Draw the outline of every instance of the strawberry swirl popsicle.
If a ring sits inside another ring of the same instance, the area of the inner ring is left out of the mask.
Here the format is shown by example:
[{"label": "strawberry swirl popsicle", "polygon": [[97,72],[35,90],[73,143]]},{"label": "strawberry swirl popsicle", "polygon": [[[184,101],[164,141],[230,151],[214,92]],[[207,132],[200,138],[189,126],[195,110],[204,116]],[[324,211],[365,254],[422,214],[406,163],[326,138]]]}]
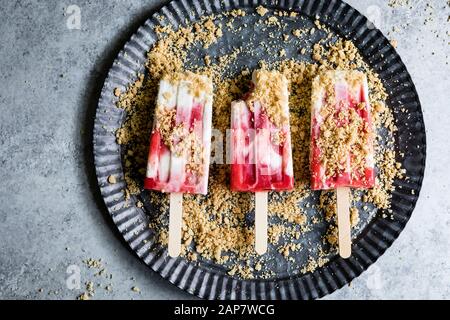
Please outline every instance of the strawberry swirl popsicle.
[{"label": "strawberry swirl popsicle", "polygon": [[154,126],[151,137],[147,171],[145,182],[145,188],[171,193],[175,192],[201,194],[207,194],[207,187],[210,157],[211,139],[212,105],[212,82],[206,77],[187,72],[164,77],[161,81],[156,106]]},{"label": "strawberry swirl popsicle", "polygon": [[288,81],[281,73],[262,70],[258,70],[253,73],[252,80],[252,91],[242,100],[232,102],[231,119],[232,132],[231,157],[231,190],[236,191],[246,191],[255,192],[272,190],[279,191],[293,189],[294,182],[289,121],[288,90]]},{"label": "strawberry swirl popsicle", "polygon": [[181,248],[182,203],[183,193],[200,194],[206,194],[207,190],[210,160],[211,144],[213,87],[212,82],[208,77],[188,72],[164,76],[160,83],[155,114],[155,119],[150,141],[150,146],[146,176],[144,184],[144,188],[170,193],[169,240],[169,255],[175,257],[180,254]]},{"label": "strawberry swirl popsicle", "polygon": [[255,192],[255,249],[258,254],[264,254],[267,250],[267,203],[268,191],[293,190],[294,182],[290,131],[289,122],[289,109],[288,102],[289,96],[287,79],[279,72],[263,70],[256,70],[252,76],[252,90],[241,100],[233,102],[231,108],[231,177],[230,182],[232,191]]},{"label": "strawberry swirl popsicle", "polygon": [[374,186],[375,179],[374,160],[373,133],[370,105],[368,95],[368,86],[366,77],[363,73],[356,71],[329,71],[321,74],[313,81],[311,140],[311,169],[312,173],[311,184],[313,190],[320,190],[335,189],[339,187],[370,188]]},{"label": "strawberry swirl popsicle", "polygon": [[367,79],[364,73],[357,71],[326,71],[318,75],[313,82],[312,87],[311,149],[310,153],[311,185],[312,190],[322,190],[337,189],[337,205],[339,236],[339,247],[341,256],[345,258],[349,257],[351,253],[351,246],[349,212],[349,188],[372,188],[375,183],[373,128]]}]

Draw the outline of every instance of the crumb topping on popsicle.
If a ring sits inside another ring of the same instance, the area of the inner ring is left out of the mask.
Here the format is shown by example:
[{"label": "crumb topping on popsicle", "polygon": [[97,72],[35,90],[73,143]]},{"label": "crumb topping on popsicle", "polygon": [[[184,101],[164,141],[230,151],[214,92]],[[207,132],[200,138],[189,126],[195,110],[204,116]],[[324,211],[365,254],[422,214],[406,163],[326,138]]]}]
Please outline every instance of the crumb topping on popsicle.
[{"label": "crumb topping on popsicle", "polygon": [[[319,75],[313,83],[313,101],[322,101],[322,105],[316,117],[320,124],[318,137],[315,142],[320,151],[319,159],[321,164],[325,169],[325,174],[324,179],[335,177],[347,170],[348,160],[348,155],[351,155],[350,168],[350,173],[352,177],[363,176],[367,167],[372,165],[367,163],[368,156],[371,150],[372,129],[368,121],[364,121],[363,113],[367,111],[367,106],[365,102],[353,103],[352,98],[361,96],[361,83],[365,82],[365,75],[357,71],[352,72],[324,72]],[[348,92],[344,97],[336,98],[336,87],[337,83],[346,83]]]},{"label": "crumb topping on popsicle", "polygon": [[149,158],[145,183],[145,188],[169,192],[198,193],[205,194],[207,190],[207,184],[211,135],[211,128],[212,98],[213,92],[211,80],[206,76],[189,72],[167,73],[160,81],[158,96],[156,105],[154,126],[152,131],[149,154]]},{"label": "crumb topping on popsicle", "polygon": [[[177,72],[164,75],[162,79],[171,83],[174,84],[178,83],[182,81],[188,83],[189,93],[193,95],[196,98],[200,97],[203,94],[213,94],[213,90],[211,82],[207,77],[188,71],[183,72]],[[168,96],[167,99],[171,99]]]},{"label": "crumb topping on popsicle", "polygon": [[252,91],[246,99],[251,111],[253,111],[253,103],[259,101],[262,105],[265,112],[272,123],[277,127],[281,127],[289,123],[289,115],[287,114],[284,106],[288,105],[288,96],[284,94],[283,88],[287,85],[287,78],[280,72],[261,69],[253,73],[253,83],[256,84]]},{"label": "crumb topping on popsicle", "polygon": [[181,157],[183,154],[187,154],[189,161],[187,165],[190,171],[199,174],[203,173],[199,170],[202,166],[199,164],[203,163],[204,154],[202,145],[202,141],[198,139],[197,135],[187,128],[185,123],[175,124],[176,110],[171,110],[159,108],[156,111],[156,129],[160,132],[161,138],[164,143],[169,149],[172,152]]},{"label": "crumb topping on popsicle", "polygon": [[[163,105],[158,105],[156,109],[156,128],[160,133],[164,144],[173,152],[180,156],[189,150],[189,155],[193,163],[202,163],[203,153],[202,143],[194,133],[188,128],[186,123],[182,123],[176,124],[176,109],[168,108]],[[203,94],[212,94],[213,90],[209,78],[187,71],[168,74],[163,76],[163,80],[167,81],[174,84],[184,81],[188,86],[189,93],[194,97],[198,98]],[[164,101],[168,101],[173,97],[167,92],[163,94]],[[196,166],[190,164],[191,170]]]},{"label": "crumb topping on popsicle", "polygon": [[[368,151],[365,147],[369,134],[363,130],[365,124],[357,114],[354,109],[346,109],[348,110],[336,112],[327,110],[327,114],[324,116],[325,120],[321,128],[320,137],[317,144],[321,151],[321,161],[326,170],[326,176],[331,177],[345,169],[345,163],[347,160],[347,156],[350,152],[353,157],[351,172],[357,171],[362,174],[366,166],[365,161]],[[340,125],[341,119],[348,119],[347,123]],[[365,133],[362,135],[358,133],[363,132]]]}]

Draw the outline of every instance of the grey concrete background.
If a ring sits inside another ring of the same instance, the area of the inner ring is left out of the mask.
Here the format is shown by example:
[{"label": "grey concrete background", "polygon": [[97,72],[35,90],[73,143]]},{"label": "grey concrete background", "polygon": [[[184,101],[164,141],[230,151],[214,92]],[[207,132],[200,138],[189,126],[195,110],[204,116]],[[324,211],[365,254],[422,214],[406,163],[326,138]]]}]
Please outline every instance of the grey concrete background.
[{"label": "grey concrete background", "polygon": [[[165,1],[120,0],[14,1],[0,0],[0,276],[0,299],[75,299],[83,290],[70,290],[66,284],[68,266],[73,265],[80,267],[81,282],[91,281],[102,286],[95,290],[95,299],[184,299],[192,297],[169,284],[151,271],[131,253],[112,227],[97,191],[90,147],[91,131],[96,104],[105,75],[119,49],[150,13]],[[450,298],[450,213],[448,164],[450,160],[449,134],[450,130],[449,79],[449,5],[443,0],[428,1],[432,6],[427,8],[424,1],[409,1],[413,7],[391,8],[387,1],[353,0],[348,2],[371,17],[384,32],[399,42],[398,50],[412,75],[421,98],[427,128],[428,152],[426,176],[418,205],[410,222],[398,240],[378,262],[350,285],[331,295],[326,299],[409,299]],[[94,276],[95,271],[84,266],[81,261],[88,258],[102,259],[113,279]],[[81,9],[81,30],[69,30],[66,25],[68,17],[63,14],[72,3]],[[113,289],[110,293],[103,289],[109,283]],[[132,292],[131,287],[138,287],[142,292]]]}]

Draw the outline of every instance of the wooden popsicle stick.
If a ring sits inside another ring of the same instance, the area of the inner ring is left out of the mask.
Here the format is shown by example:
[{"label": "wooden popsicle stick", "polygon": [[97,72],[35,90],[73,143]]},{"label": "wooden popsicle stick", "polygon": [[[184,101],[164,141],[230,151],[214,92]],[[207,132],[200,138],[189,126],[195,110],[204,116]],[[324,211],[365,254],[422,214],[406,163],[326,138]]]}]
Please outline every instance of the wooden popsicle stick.
[{"label": "wooden popsicle stick", "polygon": [[169,233],[168,248],[169,256],[175,258],[179,256],[181,252],[181,229],[182,225],[183,201],[183,193],[171,193],[170,196],[169,222]]},{"label": "wooden popsicle stick", "polygon": [[350,187],[342,187],[337,189],[337,211],[338,229],[339,249],[339,253],[342,258],[346,259],[351,256],[351,236],[350,213],[349,209],[350,207]]},{"label": "wooden popsicle stick", "polygon": [[268,218],[267,214],[268,208],[268,194],[267,190],[262,192],[256,192],[255,195],[255,249],[258,254],[261,255],[265,254],[267,251],[267,240]]}]

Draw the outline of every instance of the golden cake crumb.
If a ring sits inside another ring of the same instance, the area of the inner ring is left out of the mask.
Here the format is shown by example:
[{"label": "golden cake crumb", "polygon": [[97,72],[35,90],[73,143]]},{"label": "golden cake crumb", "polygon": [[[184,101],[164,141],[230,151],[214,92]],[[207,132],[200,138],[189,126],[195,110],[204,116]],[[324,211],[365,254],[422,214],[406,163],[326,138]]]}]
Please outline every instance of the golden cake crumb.
[{"label": "golden cake crumb", "polygon": [[262,6],[258,6],[256,9],[256,11],[260,16],[264,16],[268,13],[268,9],[266,9],[266,8]]},{"label": "golden cake crumb", "polygon": [[350,216],[351,226],[354,227],[359,223],[360,219],[358,209],[354,207],[353,207],[351,208],[350,209]]},{"label": "golden cake crumb", "polygon": [[109,177],[108,175],[107,181],[108,179],[108,183],[112,184],[116,184],[117,183],[117,179],[114,175],[110,175]]},{"label": "golden cake crumb", "polygon": [[394,39],[390,40],[390,42],[394,49],[396,49],[398,46],[398,41]]},{"label": "golden cake crumb", "polygon": [[229,12],[229,14],[233,17],[242,17],[246,16],[246,12],[244,10],[240,9],[235,9]]},{"label": "golden cake crumb", "polygon": [[84,301],[85,300],[90,300],[90,298],[89,294],[85,292],[86,293],[82,293],[80,296],[79,295],[77,299],[80,300]]},{"label": "golden cake crumb", "polygon": [[296,37],[300,37],[302,34],[302,30],[298,29],[294,29],[292,32],[292,34]]},{"label": "golden cake crumb", "polygon": [[277,17],[273,16],[271,16],[266,20],[266,24],[270,26],[271,26],[275,25],[280,26],[280,23]]},{"label": "golden cake crumb", "polygon": [[139,293],[141,292],[140,288],[139,288],[135,286],[134,286],[130,289],[134,292]]}]

